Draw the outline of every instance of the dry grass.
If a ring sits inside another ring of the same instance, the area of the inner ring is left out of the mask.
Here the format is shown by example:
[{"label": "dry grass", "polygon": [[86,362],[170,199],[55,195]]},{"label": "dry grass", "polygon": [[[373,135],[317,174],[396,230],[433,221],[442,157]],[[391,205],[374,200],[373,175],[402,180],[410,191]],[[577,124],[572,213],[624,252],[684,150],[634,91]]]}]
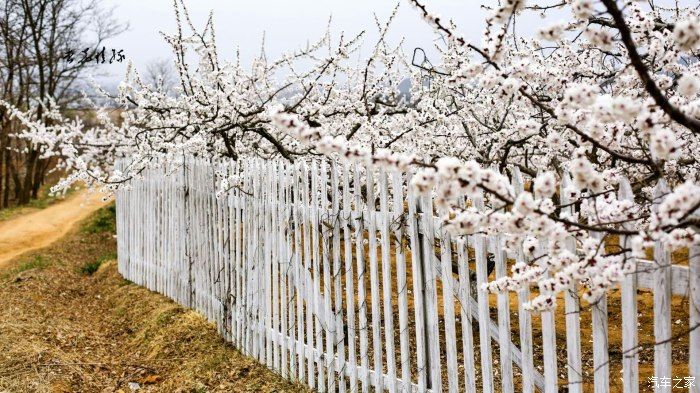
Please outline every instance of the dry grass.
[{"label": "dry grass", "polygon": [[[0,392],[130,392],[129,384],[138,383],[142,392],[163,392],[298,391],[303,387],[285,381],[252,359],[241,354],[221,339],[213,326],[197,313],[183,308],[164,297],[130,283],[117,274],[114,260],[103,261],[93,274],[84,274],[84,267],[115,253],[116,243],[111,232],[77,230],[60,242],[50,247],[19,259],[0,271],[0,386]],[[82,227],[94,225],[94,219]]]}]

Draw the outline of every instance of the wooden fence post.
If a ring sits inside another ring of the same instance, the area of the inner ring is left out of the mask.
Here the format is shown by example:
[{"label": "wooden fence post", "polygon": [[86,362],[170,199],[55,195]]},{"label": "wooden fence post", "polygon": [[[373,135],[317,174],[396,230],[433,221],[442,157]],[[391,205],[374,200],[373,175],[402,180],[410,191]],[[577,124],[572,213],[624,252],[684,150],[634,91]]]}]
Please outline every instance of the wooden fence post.
[{"label": "wooden fence post", "polygon": [[188,165],[190,165],[190,160],[183,156],[183,195],[185,210],[185,258],[187,265],[187,307],[194,308],[194,294],[195,296],[193,269],[194,260],[192,256],[193,251],[191,247],[192,243],[191,239],[192,211],[190,196],[190,175],[188,171]]},{"label": "wooden fence post", "polygon": [[[580,315],[581,311],[578,290],[578,282],[574,282],[572,288],[565,292],[566,335],[567,341],[567,354],[568,388],[570,393],[578,393],[582,391],[583,376],[582,371],[580,334]],[[571,179],[568,173],[564,173],[560,189],[560,200],[563,205],[568,205],[574,202],[567,193],[571,183]],[[562,214],[568,215],[570,220],[577,220],[577,215],[573,205],[562,209]],[[574,237],[570,237],[565,240],[567,250],[573,253],[577,251]]]},{"label": "wooden fence post", "polygon": [[[474,234],[474,247],[476,274],[477,305],[479,321],[479,339],[482,373],[482,380],[483,392],[488,393],[494,393],[492,349],[492,345],[489,327],[491,320],[488,299],[488,293],[481,287],[488,282],[488,262],[487,258],[488,252],[487,238],[482,234]],[[474,206],[481,212],[485,211],[483,197],[480,195],[473,199]]]},{"label": "wooden fence post", "polygon": [[354,167],[354,207],[357,213],[356,225],[354,226],[355,234],[356,258],[358,283],[358,330],[360,334],[360,350],[362,390],[363,393],[369,392],[370,386],[368,346],[368,333],[367,310],[365,281],[366,269],[364,254],[364,218],[362,198],[360,165],[356,164]]},{"label": "wooden fence post", "polygon": [[402,379],[404,383],[404,392],[410,392],[410,385],[411,379],[409,338],[408,321],[408,298],[407,294],[408,290],[406,272],[406,267],[403,242],[404,232],[403,225],[404,203],[402,179],[402,174],[399,172],[393,172],[392,177],[393,213],[395,242],[396,252],[396,262],[399,321],[400,346],[401,354],[400,358]]},{"label": "wooden fence post", "polygon": [[[526,285],[518,293],[519,307],[518,305],[519,325],[519,332],[522,355],[521,367],[522,373],[522,389],[523,393],[534,393],[534,377],[535,373],[533,361],[532,319],[530,312],[522,306],[530,300],[530,288]],[[516,196],[524,191],[524,184],[520,170],[517,167],[513,169],[513,176],[512,183]],[[516,262],[524,262],[526,259],[520,246],[516,258]]]},{"label": "wooden fence post", "polygon": [[690,317],[689,326],[691,330],[689,341],[689,376],[696,379],[694,385],[690,390],[691,393],[700,393],[700,383],[697,381],[700,380],[700,246],[695,246],[690,249],[689,273],[690,283],[689,297]]},{"label": "wooden fence post", "polygon": [[[654,246],[654,259],[656,266],[653,274],[654,280],[653,288],[654,300],[654,336],[655,340],[654,353],[654,375],[658,378],[672,378],[671,337],[671,263],[670,254],[662,242],[656,242]],[[669,191],[666,183],[663,179],[658,182],[653,194],[653,200],[652,211],[657,212],[662,199]],[[658,383],[655,388],[655,392],[671,392],[671,388]]]},{"label": "wooden fence post", "polygon": [[[623,358],[622,362],[623,374],[623,388],[626,393],[637,393],[639,389],[639,382],[638,363],[639,359],[637,347],[638,343],[637,328],[638,330],[637,283],[637,266],[636,259],[629,253],[625,255],[625,264],[629,264],[629,267],[625,266],[625,270],[631,273],[626,274],[621,286],[622,328],[622,348]],[[622,178],[619,184],[618,200],[632,200],[633,196],[631,187],[627,178]],[[620,246],[624,248],[629,248],[629,237],[625,236],[620,239]],[[631,224],[623,224],[624,229],[632,229]]]},{"label": "wooden fence post", "polygon": [[[418,391],[423,392],[432,387],[428,371],[430,355],[427,346],[429,342],[426,328],[427,324],[427,313],[425,309],[425,291],[423,281],[424,274],[423,247],[423,234],[421,233],[419,216],[422,212],[418,200],[419,196],[412,188],[408,193],[408,221],[411,246],[414,305],[415,322],[417,367],[418,373]],[[407,177],[407,181],[410,185],[412,174],[410,171]]]}]

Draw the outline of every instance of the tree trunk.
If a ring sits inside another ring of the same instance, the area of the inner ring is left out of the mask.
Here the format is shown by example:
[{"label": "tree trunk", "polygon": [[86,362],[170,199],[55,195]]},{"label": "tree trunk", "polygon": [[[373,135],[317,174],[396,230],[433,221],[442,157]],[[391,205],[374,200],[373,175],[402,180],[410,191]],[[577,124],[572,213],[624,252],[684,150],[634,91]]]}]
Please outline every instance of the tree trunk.
[{"label": "tree trunk", "polygon": [[[7,207],[4,196],[7,187],[6,178],[7,180],[6,173],[7,171],[5,157],[6,153],[5,151],[5,147],[4,126],[0,130],[0,209]],[[2,126],[1,122],[0,126]]]},{"label": "tree trunk", "polygon": [[10,185],[10,170],[9,166],[10,156],[9,152],[6,152],[5,156],[4,165],[4,181],[5,187],[3,190],[2,196],[3,206],[5,207],[9,207]]},{"label": "tree trunk", "polygon": [[26,171],[24,175],[24,180],[20,192],[18,200],[18,205],[23,205],[29,203],[31,197],[32,185],[37,163],[38,153],[37,151],[32,149],[27,156],[25,165]]},{"label": "tree trunk", "polygon": [[46,173],[48,168],[50,164],[50,159],[39,159],[36,166],[35,171],[32,187],[32,198],[37,199],[39,195],[38,195],[40,188],[44,183]]},{"label": "tree trunk", "polygon": [[15,166],[12,162],[12,160],[9,161],[10,167],[9,165],[10,172],[14,185],[14,199],[16,200],[19,196],[21,194],[22,188],[22,183],[18,172]]},{"label": "tree trunk", "polygon": [[[4,156],[3,164],[4,162],[4,188],[2,191],[2,199],[4,207],[9,207],[10,187],[11,170],[10,166],[11,158],[11,152],[6,150],[3,152]],[[7,138],[5,135],[5,140],[7,143]],[[5,144],[7,147],[8,143]]]}]

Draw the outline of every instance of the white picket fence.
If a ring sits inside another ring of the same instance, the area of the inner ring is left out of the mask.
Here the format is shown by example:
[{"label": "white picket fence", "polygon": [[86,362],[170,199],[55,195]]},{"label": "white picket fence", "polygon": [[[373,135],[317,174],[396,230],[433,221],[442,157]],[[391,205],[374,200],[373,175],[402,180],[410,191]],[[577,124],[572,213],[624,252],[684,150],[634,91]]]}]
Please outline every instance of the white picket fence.
[{"label": "white picket fence", "polygon": [[[672,367],[672,345],[679,345],[672,335],[671,296],[685,296],[690,307],[684,352],[689,360],[682,371],[688,376],[700,376],[700,329],[692,329],[700,323],[700,250],[691,250],[689,267],[671,265],[669,253],[655,246],[655,263],[639,261],[637,273],[628,275],[621,288],[622,348],[609,347],[608,306],[606,298],[591,306],[581,306],[576,293],[569,293],[555,311],[534,315],[521,308],[522,303],[531,296],[528,289],[511,298],[508,294],[490,295],[478,289],[487,281],[505,275],[512,259],[523,260],[523,254],[506,255],[501,238],[477,235],[455,240],[441,228],[430,196],[418,196],[405,187],[412,174],[377,172],[361,166],[337,165],[326,161],[294,164],[256,160],[221,165],[186,159],[182,165],[149,170],[117,194],[117,224],[119,270],[124,277],[203,313],[234,346],[289,379],[300,381],[319,391],[380,391],[557,392],[561,387],[573,392],[588,390],[592,380],[595,392],[609,392],[612,378],[621,379],[625,392],[637,392],[649,383],[640,376],[638,327],[637,288],[653,290],[653,341],[654,375],[659,378],[679,376]],[[216,185],[220,175],[237,177],[241,185],[216,198]],[[621,353],[621,375],[611,375],[610,349]],[[580,326],[584,314],[591,313],[593,337],[582,337]],[[621,197],[632,198],[629,185],[622,185]],[[555,326],[558,318],[565,318],[565,332]],[[656,391],[671,391],[672,387],[657,386]],[[533,325],[542,333],[533,338]],[[582,349],[592,345],[592,354]]]}]

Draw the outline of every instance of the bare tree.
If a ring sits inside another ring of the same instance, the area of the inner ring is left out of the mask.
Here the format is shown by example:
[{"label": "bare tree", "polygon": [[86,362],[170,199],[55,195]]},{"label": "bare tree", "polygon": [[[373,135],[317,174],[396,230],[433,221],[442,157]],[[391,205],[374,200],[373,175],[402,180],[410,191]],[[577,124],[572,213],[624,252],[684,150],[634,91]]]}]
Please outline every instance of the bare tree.
[{"label": "bare tree", "polygon": [[[68,61],[68,55],[72,52],[79,52],[88,48],[89,52],[96,51],[108,39],[122,32],[126,26],[118,23],[102,5],[100,0],[0,0],[0,79],[2,83],[0,99],[18,108],[36,107],[36,117],[45,122],[44,111],[54,104],[62,108],[79,98],[78,83],[86,70],[98,66],[98,61]],[[46,175],[55,163],[50,158],[42,158],[42,146],[14,137],[21,124],[9,118],[5,108],[0,108],[0,208],[10,205],[11,193],[18,204],[23,204],[36,197]]]},{"label": "bare tree", "polygon": [[157,90],[162,92],[167,95],[173,95],[175,92],[175,88],[179,82],[171,61],[167,59],[158,59],[153,61],[152,61],[147,65],[146,72],[144,76],[145,82],[152,85]]}]

